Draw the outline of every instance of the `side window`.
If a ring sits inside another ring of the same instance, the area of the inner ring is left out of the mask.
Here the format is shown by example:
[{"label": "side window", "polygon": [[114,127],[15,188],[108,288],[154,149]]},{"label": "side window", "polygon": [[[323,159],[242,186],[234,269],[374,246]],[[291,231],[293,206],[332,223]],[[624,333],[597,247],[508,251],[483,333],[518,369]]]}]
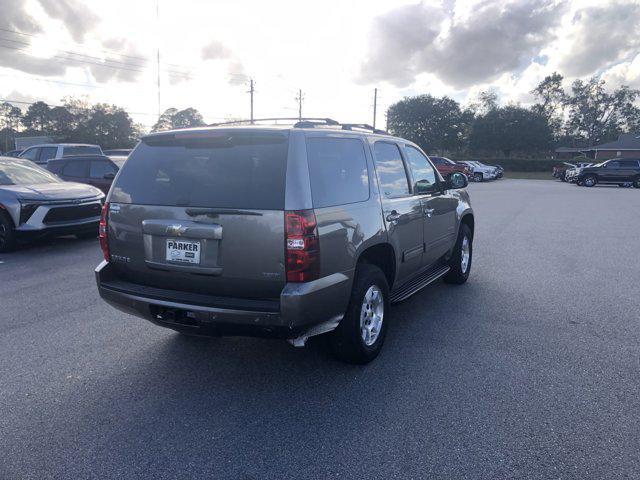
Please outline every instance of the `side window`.
[{"label": "side window", "polygon": [[102,160],[92,160],[90,163],[90,168],[89,177],[93,179],[104,179],[105,174],[111,173],[115,175],[116,171],[115,167],[110,163],[106,161]]},{"label": "side window", "polygon": [[622,168],[637,168],[638,166],[638,161],[632,160],[622,160],[619,162]]},{"label": "side window", "polygon": [[620,162],[617,161],[607,162],[607,168],[619,168],[620,166]]},{"label": "side window", "polygon": [[380,141],[374,145],[376,171],[378,178],[381,192],[388,197],[407,195],[409,194],[409,187],[406,173],[399,148],[396,144]]},{"label": "side window", "polygon": [[62,176],[69,177],[82,178],[86,177],[86,162],[77,160],[73,161],[68,161],[62,169]]},{"label": "side window", "polygon": [[48,160],[56,157],[58,147],[42,147],[39,159],[39,162],[44,162],[48,161]]},{"label": "side window", "polygon": [[32,161],[36,161],[40,148],[36,147],[37,148],[31,148],[26,150],[21,154],[20,158],[25,158]]},{"label": "side window", "polygon": [[368,173],[364,148],[362,141],[355,138],[343,138],[318,137],[307,139],[307,150],[313,202],[315,208],[365,201],[369,198],[369,184]]},{"label": "side window", "polygon": [[410,146],[406,146],[405,149],[407,155],[407,159],[410,165],[412,171],[414,183],[414,193],[426,193],[431,192],[437,189],[436,175],[434,169],[425,156],[420,151],[415,148]]}]

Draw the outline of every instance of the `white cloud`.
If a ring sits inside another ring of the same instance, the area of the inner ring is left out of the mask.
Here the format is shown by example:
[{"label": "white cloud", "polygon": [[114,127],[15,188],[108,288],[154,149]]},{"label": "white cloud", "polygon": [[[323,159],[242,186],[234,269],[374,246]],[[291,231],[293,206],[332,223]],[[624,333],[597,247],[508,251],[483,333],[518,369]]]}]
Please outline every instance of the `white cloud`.
[{"label": "white cloud", "polygon": [[[87,94],[90,101],[116,103],[129,110],[137,121],[152,125],[157,107],[156,53],[159,45],[161,54],[161,107],[198,108],[208,122],[249,115],[248,78],[256,79],[255,110],[257,116],[297,115],[296,94],[300,87],[305,95],[303,114],[311,116],[331,116],[344,121],[371,122],[373,87],[379,87],[378,124],[382,124],[385,107],[404,96],[425,93],[447,95],[461,102],[474,97],[479,90],[495,88],[504,102],[531,102],[529,91],[554,69],[568,74],[568,82],[587,71],[601,72],[607,80],[639,86],[638,61],[635,28],[625,30],[628,38],[615,35],[598,42],[580,42],[586,28],[609,23],[594,22],[601,17],[620,19],[619,12],[638,2],[589,0],[432,0],[372,0],[364,3],[356,0],[328,0],[316,3],[282,0],[276,3],[240,0],[160,2],[160,20],[156,21],[155,3],[124,0],[65,0],[56,6],[43,7],[40,0],[3,0],[3,22],[12,29],[38,37],[0,34],[4,38],[27,41],[27,51],[0,47],[0,95],[6,96],[14,90],[57,104],[62,96]],[[121,69],[53,58],[61,49],[93,56],[112,65],[123,64]],[[603,55],[598,47],[603,41],[608,50]],[[83,84],[87,87],[58,84],[52,82]],[[112,49],[127,56],[112,56]]]}]

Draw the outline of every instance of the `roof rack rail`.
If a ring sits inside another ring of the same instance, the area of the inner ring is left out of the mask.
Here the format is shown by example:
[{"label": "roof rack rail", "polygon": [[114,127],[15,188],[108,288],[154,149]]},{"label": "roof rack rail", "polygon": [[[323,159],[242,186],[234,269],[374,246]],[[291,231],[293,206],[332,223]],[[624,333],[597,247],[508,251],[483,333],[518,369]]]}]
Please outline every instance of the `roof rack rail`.
[{"label": "roof rack rail", "polygon": [[353,130],[354,128],[364,130],[369,130],[373,132],[373,133],[385,135],[391,135],[387,131],[376,128],[368,124],[346,123],[348,124],[341,124],[343,130]]},{"label": "roof rack rail", "polygon": [[328,118],[306,117],[272,117],[270,118],[246,119],[229,121],[211,124],[208,126],[238,125],[247,124],[251,125],[260,122],[267,122],[284,121],[295,122],[294,127],[301,128],[305,127],[299,127],[299,124],[309,124],[310,126],[317,125],[339,125],[338,121]]}]

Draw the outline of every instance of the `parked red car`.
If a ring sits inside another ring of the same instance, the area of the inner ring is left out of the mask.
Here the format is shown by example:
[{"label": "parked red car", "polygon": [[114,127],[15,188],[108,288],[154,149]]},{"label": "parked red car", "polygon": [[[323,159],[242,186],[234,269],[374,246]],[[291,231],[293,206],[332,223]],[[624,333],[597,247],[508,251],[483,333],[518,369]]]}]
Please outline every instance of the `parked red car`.
[{"label": "parked red car", "polygon": [[84,156],[74,156],[64,157],[57,159],[50,159],[47,163],[47,169],[64,180],[90,184],[98,188],[107,194],[115,176],[119,169],[124,163],[127,157],[109,157],[102,155],[86,155]]},{"label": "parked red car", "polygon": [[449,177],[452,173],[457,172],[463,173],[468,177],[472,177],[472,172],[471,168],[467,165],[459,164],[445,157],[433,156],[428,156],[434,164],[436,168],[439,172],[445,179]]}]

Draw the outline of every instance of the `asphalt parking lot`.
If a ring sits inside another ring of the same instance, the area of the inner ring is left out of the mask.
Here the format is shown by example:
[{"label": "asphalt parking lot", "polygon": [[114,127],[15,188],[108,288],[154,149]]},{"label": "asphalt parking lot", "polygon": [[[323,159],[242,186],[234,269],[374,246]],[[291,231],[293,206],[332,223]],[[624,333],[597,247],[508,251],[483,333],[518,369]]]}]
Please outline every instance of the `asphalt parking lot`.
[{"label": "asphalt parking lot", "polygon": [[346,365],[333,360],[317,341],[305,349],[295,349],[284,342],[245,338],[189,339],[113,310],[98,298],[92,271],[102,256],[96,241],[59,240],[37,244],[0,258],[0,479],[89,478],[213,478],[217,479],[310,478],[639,478],[640,465],[640,190],[614,187],[582,188],[550,181],[504,180],[470,186],[477,225],[471,279],[462,287],[437,283],[393,309],[394,316],[382,355],[366,368]]}]

